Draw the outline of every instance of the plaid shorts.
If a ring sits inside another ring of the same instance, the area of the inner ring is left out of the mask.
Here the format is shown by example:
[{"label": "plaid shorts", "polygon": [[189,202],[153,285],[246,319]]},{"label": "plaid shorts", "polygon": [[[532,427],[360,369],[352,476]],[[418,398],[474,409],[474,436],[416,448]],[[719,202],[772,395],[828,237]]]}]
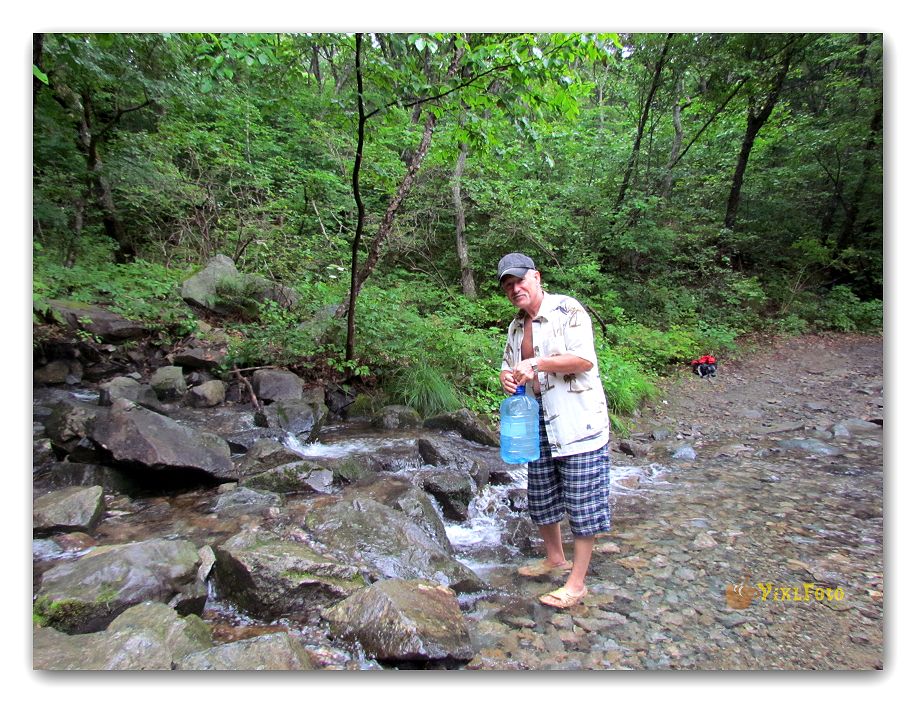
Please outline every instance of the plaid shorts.
[{"label": "plaid shorts", "polygon": [[538,525],[545,525],[560,522],[564,517],[568,517],[572,534],[583,537],[610,531],[611,513],[609,503],[610,473],[610,459],[607,445],[597,450],[569,456],[552,458],[542,415],[540,422],[540,443],[541,459],[528,463],[528,500],[529,512],[534,523]]}]

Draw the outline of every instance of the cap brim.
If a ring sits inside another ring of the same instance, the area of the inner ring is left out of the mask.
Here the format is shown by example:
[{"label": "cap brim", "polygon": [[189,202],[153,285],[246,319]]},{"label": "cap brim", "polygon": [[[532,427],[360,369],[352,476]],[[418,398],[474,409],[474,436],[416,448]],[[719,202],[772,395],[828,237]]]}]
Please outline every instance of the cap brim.
[{"label": "cap brim", "polygon": [[499,280],[501,281],[505,276],[510,275],[515,276],[519,278],[523,278],[527,273],[529,271],[534,269],[520,267],[515,268],[511,268],[506,270],[500,275]]}]

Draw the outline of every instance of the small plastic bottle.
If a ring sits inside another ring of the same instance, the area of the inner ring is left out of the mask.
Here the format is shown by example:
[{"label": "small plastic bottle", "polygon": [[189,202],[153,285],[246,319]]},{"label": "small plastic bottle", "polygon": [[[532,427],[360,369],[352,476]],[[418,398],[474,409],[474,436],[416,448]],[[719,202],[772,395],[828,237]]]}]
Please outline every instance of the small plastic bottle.
[{"label": "small plastic bottle", "polygon": [[540,458],[539,424],[539,405],[535,399],[525,395],[525,385],[519,385],[514,394],[505,399],[500,405],[500,454],[503,461],[509,464],[520,464],[534,461]]}]

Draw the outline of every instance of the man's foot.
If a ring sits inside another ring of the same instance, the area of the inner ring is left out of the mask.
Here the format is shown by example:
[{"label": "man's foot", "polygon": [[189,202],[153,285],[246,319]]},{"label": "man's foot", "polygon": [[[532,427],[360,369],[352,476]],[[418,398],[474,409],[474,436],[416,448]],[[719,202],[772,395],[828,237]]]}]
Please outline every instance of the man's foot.
[{"label": "man's foot", "polygon": [[566,561],[559,564],[552,564],[545,559],[540,561],[534,562],[524,565],[518,569],[517,573],[526,577],[537,577],[549,575],[559,575],[563,573],[568,572],[572,569],[572,562]]},{"label": "man's foot", "polygon": [[587,594],[589,590],[585,586],[580,593],[574,593],[564,586],[555,590],[540,597],[540,602],[545,605],[559,609],[567,609],[578,604]]}]

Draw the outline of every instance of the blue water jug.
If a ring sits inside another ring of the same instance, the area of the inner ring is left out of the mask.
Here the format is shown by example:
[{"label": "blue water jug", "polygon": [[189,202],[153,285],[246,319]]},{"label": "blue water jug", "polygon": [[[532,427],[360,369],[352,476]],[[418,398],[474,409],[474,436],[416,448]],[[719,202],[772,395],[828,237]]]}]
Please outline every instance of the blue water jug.
[{"label": "blue water jug", "polygon": [[521,464],[537,460],[540,456],[539,425],[539,405],[535,399],[525,395],[525,385],[519,385],[514,394],[505,399],[500,405],[500,454],[503,461],[509,464]]}]

